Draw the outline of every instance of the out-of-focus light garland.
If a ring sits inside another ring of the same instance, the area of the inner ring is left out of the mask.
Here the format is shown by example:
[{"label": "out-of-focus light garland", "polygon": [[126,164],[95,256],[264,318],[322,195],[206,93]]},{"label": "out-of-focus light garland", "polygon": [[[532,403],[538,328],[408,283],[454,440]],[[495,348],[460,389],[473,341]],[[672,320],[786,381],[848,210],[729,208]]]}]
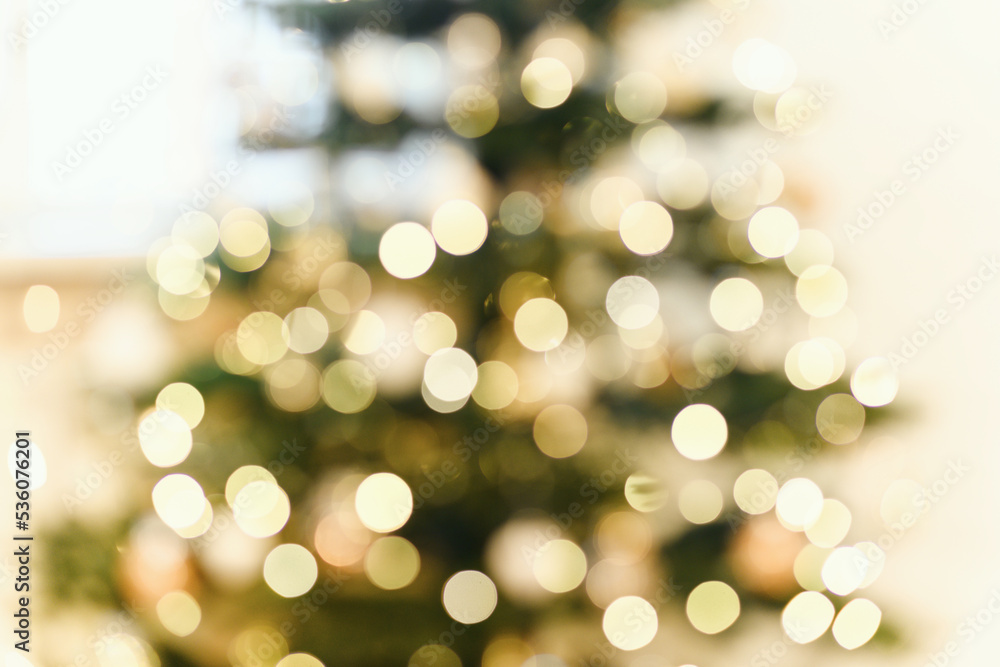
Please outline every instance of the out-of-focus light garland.
[{"label": "out-of-focus light garland", "polygon": [[[733,371],[782,372],[795,388],[814,392],[843,378],[852,332],[846,279],[833,265],[833,245],[820,230],[802,228],[792,203],[780,206],[786,175],[770,159],[740,184],[715,176],[681,126],[661,120],[672,94],[665,78],[651,71],[631,71],[610,80],[608,104],[630,133],[627,149],[610,151],[555,196],[528,181],[480,188],[481,170],[459,179],[463,197],[435,185],[424,217],[380,222],[377,214],[360,224],[381,226],[377,249],[355,257],[349,233],[326,227],[314,216],[316,193],[302,192],[297,205],[262,212],[237,206],[216,219],[204,212],[186,213],[150,251],[147,265],[166,315],[181,322],[211,317],[217,299],[222,313],[234,313],[221,268],[253,276],[250,293],[266,299],[278,270],[313,261],[314,267],[294,290],[284,287],[287,307],[245,309],[220,331],[213,352],[222,371],[257,379],[273,407],[292,414],[328,409],[347,416],[363,412],[383,397],[420,396],[429,410],[445,416],[467,408],[491,419],[528,425],[537,452],[550,460],[580,458],[606,426],[595,408],[596,394],[608,387],[654,392],[669,386],[696,395]],[[465,570],[450,574],[440,591],[443,609],[459,624],[488,620],[503,595],[526,605],[575,592],[600,610],[605,637],[618,650],[633,651],[653,643],[661,622],[650,596],[652,554],[666,537],[655,523],[669,511],[693,526],[716,522],[733,501],[745,522],[729,555],[740,583],[765,595],[801,587],[784,608],[780,620],[791,641],[810,643],[830,629],[838,644],[849,650],[867,643],[879,626],[882,611],[868,599],[854,598],[837,612],[833,602],[873,583],[885,556],[873,542],[844,545],[852,520],[850,509],[807,477],[783,478],[727,454],[735,433],[719,408],[693,400],[673,417],[669,440],[680,461],[724,460],[742,469],[727,477],[707,472],[672,486],[653,466],[628,472],[620,510],[602,516],[586,545],[556,531],[547,517],[512,516],[491,538],[484,557],[488,572]],[[276,596],[295,597],[309,592],[328,568],[362,574],[377,590],[401,591],[439,563],[397,534],[424,503],[404,474],[344,466],[334,470],[313,499],[323,507],[317,516],[292,520],[296,509],[273,473],[247,464],[229,474],[224,490],[204,489],[193,476],[168,472],[152,488],[152,506],[159,519],[185,541],[213,532],[217,537],[196,557],[216,585],[238,587],[260,575]],[[534,41],[514,82],[491,76],[506,42],[494,20],[471,12],[454,19],[442,41],[409,42],[379,37],[350,63],[334,58],[339,94],[359,117],[372,124],[387,124],[405,112],[420,117],[431,104],[406,86],[411,75],[441,95],[439,112],[455,136],[474,139],[493,131],[514,94],[539,110],[564,105],[578,86],[595,84],[594,38],[576,23]],[[586,248],[547,274],[512,269],[492,294],[495,319],[481,330],[469,329],[470,312],[483,306],[456,298],[406,317],[413,302],[433,300],[431,270],[442,261],[471,262],[484,244],[543,241]],[[875,357],[859,364],[850,379],[851,393],[831,393],[804,415],[805,402],[793,406],[804,432],[814,427],[825,444],[850,445],[862,435],[867,409],[890,403],[899,386],[888,361]],[[172,383],[138,421],[141,450],[152,465],[169,470],[185,461],[196,446],[192,432],[213,416],[201,393],[189,383]],[[794,63],[783,49],[753,38],[736,49],[732,69],[738,81],[756,93],[752,110],[770,130],[792,122],[802,101]],[[167,631],[181,638],[194,633],[205,616],[181,558],[156,557],[162,582],[138,575],[160,533],[136,531],[135,585],[155,595],[156,616]],[[710,284],[647,268],[651,258],[669,266],[680,232],[674,217],[706,204],[712,208],[695,241],[686,225],[682,242],[737,265]],[[707,580],[690,591],[683,609],[692,628],[710,636],[731,627],[743,612],[737,590],[723,581]],[[483,665],[567,664],[519,636],[496,636],[483,657]],[[314,71],[267,89],[281,105],[301,104],[318,92]],[[25,319],[34,330],[43,330],[58,304],[41,286],[25,299]],[[478,461],[512,479],[533,479],[542,472],[525,468],[511,446],[500,459]],[[791,342],[775,336],[774,316],[795,306],[809,337]],[[787,426],[764,415],[741,439],[777,442],[794,437]],[[229,647],[233,665],[268,633],[262,628],[244,630]],[[322,663],[283,644],[273,650],[279,667],[308,667]],[[777,308],[774,270],[786,267],[795,286],[792,301]],[[114,650],[131,654],[130,664],[152,664],[148,648],[125,639]],[[464,146],[441,148],[442,168],[461,168]],[[703,295],[688,306],[701,314],[688,322],[673,293]],[[450,647],[433,645],[434,664],[460,664]],[[356,209],[379,208],[379,197],[355,196]],[[308,253],[319,244],[328,249],[322,262]],[[413,417],[415,443],[425,424]]]}]

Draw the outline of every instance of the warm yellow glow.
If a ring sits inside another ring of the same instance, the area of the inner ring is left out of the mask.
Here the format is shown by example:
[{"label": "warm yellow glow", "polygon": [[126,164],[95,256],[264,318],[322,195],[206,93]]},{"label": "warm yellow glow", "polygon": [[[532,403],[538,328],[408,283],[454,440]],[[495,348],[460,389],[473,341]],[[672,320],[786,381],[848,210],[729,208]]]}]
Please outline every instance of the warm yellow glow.
[{"label": "warm yellow glow", "polygon": [[175,295],[188,295],[195,291],[205,282],[206,272],[206,265],[204,259],[192,247],[185,245],[173,245],[164,249],[158,256],[156,263],[155,279],[164,290]]},{"label": "warm yellow glow", "polygon": [[425,354],[430,355],[441,349],[453,346],[457,339],[457,328],[453,320],[446,314],[439,312],[428,312],[420,316],[414,324],[414,342],[418,349]]},{"label": "warm yellow glow", "polygon": [[631,179],[618,176],[612,176],[601,179],[591,190],[589,200],[584,206],[600,228],[617,231],[621,216],[630,205],[645,199],[642,189]]},{"label": "warm yellow glow", "polygon": [[169,292],[160,287],[158,291],[158,301],[161,308],[167,316],[179,321],[188,321],[196,318],[205,312],[210,302],[210,293],[199,294],[199,290],[187,295],[177,295]]},{"label": "warm yellow glow", "polygon": [[445,402],[464,401],[470,396],[478,381],[478,368],[473,357],[460,348],[441,348],[432,354],[425,364],[423,378],[424,384],[429,392],[435,397]]},{"label": "warm yellow glow", "polygon": [[715,484],[707,480],[692,480],[681,488],[678,498],[678,507],[685,519],[694,524],[706,524],[716,519],[722,511],[724,502],[722,492]]},{"label": "warm yellow glow", "polygon": [[832,550],[818,547],[813,544],[807,544],[800,551],[793,562],[793,574],[797,583],[805,590],[822,591],[826,589],[821,576],[821,568]]},{"label": "warm yellow glow", "polygon": [[713,318],[723,329],[734,332],[746,330],[754,326],[759,320],[763,311],[763,297],[759,289],[749,280],[742,278],[729,278],[718,284],[713,291],[710,300],[710,311]]},{"label": "warm yellow glow", "polygon": [[192,449],[193,441],[190,427],[185,419],[174,411],[157,409],[144,418],[138,427],[138,437],[142,451],[151,464],[160,467],[172,467],[184,461]]},{"label": "warm yellow glow", "polygon": [[234,520],[239,528],[250,537],[269,537],[276,534],[282,530],[290,517],[290,504],[287,494],[274,482],[263,480],[250,482],[237,492],[232,503]]},{"label": "warm yellow glow", "polygon": [[736,503],[744,512],[754,515],[767,513],[775,504],[779,489],[776,478],[764,469],[750,469],[742,473],[734,483],[733,494]]},{"label": "warm yellow glow", "polygon": [[873,637],[880,625],[882,614],[878,606],[869,600],[862,598],[857,598],[847,603],[838,614],[833,624],[832,633],[837,643],[845,649],[852,650],[865,644]]},{"label": "warm yellow glow", "polygon": [[215,249],[219,243],[220,235],[218,224],[210,215],[199,211],[190,211],[180,216],[175,222],[172,229],[171,239],[175,245],[184,245],[194,250],[200,258],[208,257]]},{"label": "warm yellow glow", "polygon": [[674,419],[671,429],[671,438],[679,453],[692,460],[703,460],[714,457],[722,450],[728,437],[728,429],[725,418],[716,408],[705,404],[695,404],[683,408]]},{"label": "warm yellow glow", "polygon": [[556,107],[564,102],[569,96],[572,90],[573,82],[573,76],[567,65],[560,60],[552,57],[542,57],[532,60],[525,68],[521,76],[520,86],[525,99],[534,106],[545,109]]},{"label": "warm yellow glow", "polygon": [[857,440],[863,428],[865,421],[865,408],[849,394],[834,394],[824,399],[817,408],[816,425],[821,436],[830,443],[838,445],[848,444]]},{"label": "warm yellow glow", "polygon": [[226,264],[236,271],[245,272],[253,271],[262,266],[270,254],[271,244],[266,221],[257,211],[247,208],[239,208],[229,211],[219,222],[220,232],[221,257]]},{"label": "warm yellow glow", "polygon": [[58,321],[60,312],[60,301],[58,293],[52,288],[46,285],[34,285],[27,290],[23,303],[23,314],[27,328],[34,333],[43,333],[49,331],[55,327]]},{"label": "warm yellow glow", "polygon": [[289,331],[289,339],[288,343],[289,349],[300,354],[306,354],[314,352],[323,347],[329,335],[329,327],[326,317],[319,311],[311,307],[300,307],[292,310],[285,316],[284,321]]},{"label": "warm yellow glow", "polygon": [[608,290],[605,303],[608,314],[617,325],[625,329],[638,329],[648,325],[658,316],[660,301],[656,288],[647,280],[639,276],[629,275],[618,279]]},{"label": "warm yellow glow", "polygon": [[167,593],[160,598],[156,605],[157,616],[164,628],[173,634],[180,637],[188,636],[196,630],[201,620],[201,608],[195,598],[185,591],[176,590]]},{"label": "warm yellow glow", "polygon": [[648,72],[634,72],[627,75],[617,82],[614,89],[614,103],[619,113],[628,120],[635,123],[645,122],[656,118],[662,114],[666,106],[667,100],[667,92],[663,83],[659,78]]},{"label": "warm yellow glow", "polygon": [[490,17],[480,13],[465,13],[456,18],[449,27],[447,33],[447,47],[454,60],[462,66],[472,69],[482,68],[493,62],[499,53],[502,42],[501,33],[496,23]]},{"label": "warm yellow glow", "polygon": [[656,184],[657,191],[664,203],[671,208],[681,210],[688,210],[696,207],[704,201],[709,191],[709,179],[706,169],[698,162],[690,158],[686,158],[661,169],[657,175]]},{"label": "warm yellow glow", "polygon": [[779,519],[792,530],[801,531],[816,521],[823,509],[823,495],[821,489],[812,480],[805,478],[795,478],[786,482],[779,490],[776,501],[776,511]]},{"label": "warm yellow glow", "polygon": [[669,493],[662,481],[650,475],[636,472],[629,476],[625,484],[624,493],[626,500],[633,509],[642,512],[652,512],[666,505]]},{"label": "warm yellow glow", "polygon": [[207,502],[201,485],[190,476],[183,474],[171,474],[163,477],[154,487],[152,491],[152,502],[157,515],[170,527],[176,530],[185,528],[194,524],[203,516]]},{"label": "warm yellow glow", "polygon": [[756,252],[765,257],[770,258],[783,257],[792,251],[798,242],[799,232],[798,221],[790,212],[783,208],[775,206],[760,209],[750,220],[748,230],[748,237],[751,245]]},{"label": "warm yellow glow", "polygon": [[405,587],[414,581],[420,570],[420,559],[418,550],[406,539],[396,536],[388,536],[377,539],[369,548],[365,556],[364,565],[366,576],[376,586],[385,590],[397,590]]},{"label": "warm yellow glow", "polygon": [[851,514],[848,508],[840,501],[833,499],[825,499],[820,515],[813,523],[805,528],[805,535],[815,545],[822,548],[832,548],[837,546],[846,536],[851,524]]},{"label": "warm yellow glow", "polygon": [[285,656],[274,667],[324,667],[323,663],[315,657],[306,653],[296,653]]},{"label": "warm yellow glow", "polygon": [[788,268],[794,275],[799,276],[812,266],[831,266],[834,259],[834,250],[832,242],[825,234],[817,230],[806,229],[800,231],[797,243],[792,251],[785,255],[784,260]]},{"label": "warm yellow glow", "polygon": [[157,395],[156,404],[157,409],[171,411],[181,416],[185,421],[190,429],[194,429],[201,421],[205,412],[204,400],[201,394],[194,386],[181,382],[166,385]]},{"label": "warm yellow glow", "polygon": [[582,449],[587,440],[588,428],[586,419],[580,411],[570,405],[550,405],[543,409],[536,417],[533,428],[533,437],[539,449],[547,455],[553,458],[563,458],[574,455]]},{"label": "warm yellow glow", "polygon": [[880,575],[885,565],[886,554],[875,542],[858,542],[855,546],[867,561],[865,576],[858,587],[862,589],[867,587],[874,583]]},{"label": "warm yellow glow", "polygon": [[455,133],[466,138],[475,138],[487,134],[496,124],[499,117],[499,107],[497,99],[494,94],[485,87],[478,84],[459,86],[449,97],[446,105],[445,119]]},{"label": "warm yellow glow", "polygon": [[639,255],[651,255],[659,253],[667,247],[673,237],[673,223],[669,212],[659,204],[649,201],[641,201],[632,204],[624,210],[619,221],[619,233],[625,245],[633,252]]},{"label": "warm yellow glow", "polygon": [[265,371],[265,387],[268,399],[277,407],[288,412],[302,412],[308,410],[318,403],[321,397],[321,376],[318,368],[304,358],[292,358],[280,361]]},{"label": "warm yellow glow", "polygon": [[768,93],[778,93],[784,91],[794,83],[797,69],[790,55],[783,49],[763,39],[753,38],[742,43],[735,51],[733,57],[733,71],[739,81],[748,88]]},{"label": "warm yellow glow", "polygon": [[563,593],[577,588],[583,581],[587,573],[587,561],[584,553],[577,545],[570,541],[560,539],[547,542],[537,552],[532,567],[535,578],[544,589],[554,593]]},{"label": "warm yellow glow", "polygon": [[465,200],[452,200],[441,205],[432,216],[431,232],[438,245],[446,252],[459,256],[471,254],[480,248],[486,240],[488,229],[488,222],[482,210],[472,202]]},{"label": "warm yellow glow", "polygon": [[824,563],[821,570],[821,577],[826,588],[832,593],[839,596],[847,595],[858,589],[864,580],[867,573],[868,560],[864,553],[855,547],[838,547],[831,552]]},{"label": "warm yellow glow", "polygon": [[648,168],[660,174],[667,173],[673,175],[678,167],[684,168],[682,163],[686,159],[687,151],[686,141],[680,132],[664,121],[658,119],[640,125],[633,130],[632,137],[632,145],[633,151]]},{"label": "warm yellow glow", "polygon": [[304,224],[309,221],[315,209],[315,198],[308,186],[298,183],[285,185],[285,191],[288,197],[278,205],[272,205],[268,207],[272,217],[276,222],[284,227],[294,228]]},{"label": "warm yellow glow", "polygon": [[501,409],[511,404],[517,396],[519,387],[519,381],[516,372],[507,364],[501,361],[490,360],[485,362],[478,367],[478,378],[476,386],[472,393],[473,400],[482,407],[494,410]]},{"label": "warm yellow glow", "polygon": [[279,315],[266,311],[260,311],[251,314],[242,320],[237,329],[236,336],[236,344],[241,354],[250,362],[262,366],[276,362],[287,353],[290,334],[288,327]]},{"label": "warm yellow glow", "polygon": [[401,527],[408,521],[413,510],[413,497],[409,487],[401,478],[391,473],[376,473],[366,478],[358,487],[355,498],[355,508],[362,523],[370,530],[381,533],[391,532]]},{"label": "warm yellow glow", "polygon": [[427,272],[435,261],[436,247],[434,237],[427,228],[415,222],[401,222],[392,226],[383,234],[379,246],[379,258],[387,272],[400,279],[412,279]]},{"label": "warm yellow glow", "polygon": [[385,339],[386,331],[385,323],[379,315],[369,310],[361,310],[354,315],[344,330],[342,340],[345,347],[352,352],[358,355],[366,355],[377,351],[382,345]]},{"label": "warm yellow glow", "polygon": [[829,317],[840,311],[846,303],[848,292],[847,282],[843,275],[833,267],[820,265],[811,267],[801,274],[796,284],[796,298],[800,306],[806,313],[815,317]]},{"label": "warm yellow glow", "polygon": [[792,384],[801,389],[810,390],[833,383],[841,377],[846,367],[846,359],[844,350],[833,338],[819,337],[797,343],[790,349],[785,361],[786,374]]},{"label": "warm yellow glow", "polygon": [[851,391],[858,402],[865,406],[876,407],[887,405],[895,398],[899,385],[897,373],[890,362],[883,357],[873,357],[863,361],[855,370],[851,378]]},{"label": "warm yellow glow", "polygon": [[576,84],[582,79],[586,69],[586,61],[584,51],[573,41],[566,38],[557,37],[545,40],[536,47],[532,54],[532,59],[536,60],[540,58],[554,58],[562,62],[572,74],[572,83]]},{"label": "warm yellow glow", "polygon": [[277,485],[276,479],[269,471],[262,467],[254,465],[248,465],[239,468],[232,473],[228,478],[225,488],[225,497],[228,504],[233,507],[238,493],[251,482],[262,481]]},{"label": "warm yellow glow", "polygon": [[619,327],[619,335],[623,343],[634,350],[647,350],[660,343],[664,336],[664,325],[661,317],[657,315],[645,326],[635,329],[627,329]]},{"label": "warm yellow glow", "polygon": [[456,573],[445,583],[442,594],[443,605],[449,616],[460,623],[467,624],[474,624],[484,621],[493,613],[498,601],[496,586],[490,578],[481,572],[473,570],[467,570]]},{"label": "warm yellow glow", "polygon": [[700,584],[694,588],[687,599],[686,608],[687,616],[693,627],[703,633],[708,634],[716,634],[730,627],[739,616],[741,608],[738,594],[727,584],[720,581],[708,581]]},{"label": "warm yellow glow", "polygon": [[411,655],[406,667],[463,667],[463,663],[456,653],[451,649],[439,644],[424,644]]},{"label": "warm yellow glow", "polygon": [[809,643],[819,638],[829,628],[834,616],[834,604],[822,594],[815,591],[805,591],[795,596],[785,607],[782,613],[782,624],[786,634],[792,641],[801,644]]},{"label": "warm yellow glow", "polygon": [[297,544],[283,544],[274,548],[267,556],[264,563],[263,572],[264,580],[272,590],[283,597],[290,598],[301,596],[308,592],[316,582],[318,575],[318,568],[315,558],[305,547]]},{"label": "warm yellow glow", "polygon": [[544,211],[541,202],[538,197],[528,191],[515,191],[507,195],[500,204],[499,211],[499,218],[502,226],[509,232],[516,235],[527,235],[538,229],[544,219]]},{"label": "warm yellow glow", "polygon": [[369,276],[361,266],[350,262],[337,262],[328,267],[320,276],[319,285],[320,289],[318,293],[323,304],[330,312],[342,315],[346,315],[360,310],[367,302],[371,295],[371,284]]},{"label": "warm yellow glow", "polygon": [[374,399],[376,392],[376,384],[372,372],[357,360],[346,359],[334,362],[324,370],[322,377],[322,396],[327,405],[336,411],[346,414],[352,414],[362,411],[370,405]]},{"label": "warm yellow glow", "polygon": [[658,629],[658,618],[655,610],[649,602],[639,596],[623,596],[613,601],[605,611],[602,624],[604,633],[610,643],[617,648],[628,651],[636,650],[648,645],[656,636]]},{"label": "warm yellow glow", "polygon": [[530,350],[542,352],[553,349],[563,341],[568,331],[568,318],[561,306],[552,299],[542,298],[535,298],[527,301],[518,309],[514,318],[514,332],[521,344]]},{"label": "warm yellow glow", "polygon": [[519,308],[529,300],[537,298],[546,298],[551,299],[555,296],[549,279],[534,272],[525,271],[514,273],[506,279],[500,289],[499,300],[500,307],[506,317],[513,321]]}]

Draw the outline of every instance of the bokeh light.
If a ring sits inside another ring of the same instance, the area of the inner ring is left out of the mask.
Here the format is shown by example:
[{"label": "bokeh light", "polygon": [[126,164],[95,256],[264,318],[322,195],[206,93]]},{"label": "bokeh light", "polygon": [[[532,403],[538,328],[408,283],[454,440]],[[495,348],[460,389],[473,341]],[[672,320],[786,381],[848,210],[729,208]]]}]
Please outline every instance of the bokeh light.
[{"label": "bokeh light", "polygon": [[386,533],[391,532],[403,526],[410,517],[413,510],[413,496],[408,485],[399,477],[391,473],[376,473],[366,478],[359,486],[356,493],[355,506],[358,516],[364,525],[375,532]]},{"label": "bokeh light", "polygon": [[436,254],[434,236],[426,227],[414,222],[401,222],[392,226],[383,234],[379,246],[379,259],[387,272],[400,279],[411,279],[422,275],[428,271],[434,262]]},{"label": "bokeh light", "polygon": [[316,582],[318,575],[318,567],[312,554],[303,546],[296,544],[283,544],[274,548],[267,556],[264,563],[263,572],[264,579],[267,584],[275,593],[287,598],[298,597],[308,592]]},{"label": "bokeh light", "polygon": [[605,611],[602,624],[604,633],[610,643],[617,648],[627,651],[637,650],[649,644],[656,636],[659,626],[656,611],[649,602],[639,596],[624,596],[613,601]]},{"label": "bokeh light", "polygon": [[671,429],[671,438],[674,445],[684,457],[694,460],[704,460],[716,456],[725,445],[728,438],[728,429],[725,418],[716,408],[705,404],[695,404],[683,408],[674,419]]},{"label": "bokeh light", "polygon": [[708,634],[716,634],[728,628],[736,621],[740,614],[740,602],[737,594],[732,587],[722,581],[708,581],[700,584],[693,589],[688,597],[686,605],[686,614],[693,627],[703,633]]},{"label": "bokeh light", "polygon": [[457,573],[448,579],[443,588],[442,599],[445,610],[452,619],[464,624],[474,624],[486,620],[493,612],[496,607],[498,599],[496,586],[488,576],[481,572],[473,570],[465,570]]}]

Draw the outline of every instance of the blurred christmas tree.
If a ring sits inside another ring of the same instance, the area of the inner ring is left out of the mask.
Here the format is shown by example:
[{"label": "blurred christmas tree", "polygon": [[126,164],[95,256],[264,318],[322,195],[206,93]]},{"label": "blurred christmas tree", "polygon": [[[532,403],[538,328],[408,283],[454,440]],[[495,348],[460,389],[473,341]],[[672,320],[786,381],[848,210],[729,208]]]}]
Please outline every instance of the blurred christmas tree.
[{"label": "blurred christmas tree", "polygon": [[[90,552],[68,549],[58,557],[65,596],[105,597],[139,609],[143,635],[165,665],[316,665],[303,652],[329,665],[663,665],[748,658],[771,640],[735,645],[767,624],[789,637],[779,654],[857,647],[879,628],[879,608],[853,594],[874,581],[883,560],[875,543],[847,544],[851,512],[817,485],[835,482],[836,462],[896,392],[888,362],[867,360],[847,383],[845,353],[852,337],[845,280],[832,264],[832,245],[820,231],[799,228],[812,207],[811,185],[783,172],[771,158],[779,141],[811,129],[823,99],[795,82],[794,66],[780,48],[752,39],[737,51],[734,72],[754,97],[733,96],[694,63],[710,46],[684,49],[692,21],[662,2],[409,2],[390,0],[282,6],[272,10],[290,30],[324,48],[320,67],[286,62],[256,92],[257,130],[278,110],[323,101],[323,130],[314,136],[295,127],[247,140],[285,149],[321,145],[330,156],[330,171],[261,212],[242,207],[186,213],[149,257],[163,309],[192,341],[192,365],[163,390],[138,399],[148,409],[137,427],[153,502],[101,543],[121,545],[118,561],[95,563]],[[760,148],[734,154],[728,143],[755,119],[764,127]],[[108,647],[141,663],[136,643]],[[95,592],[88,570],[108,584]],[[200,338],[218,342],[199,354]]]}]

